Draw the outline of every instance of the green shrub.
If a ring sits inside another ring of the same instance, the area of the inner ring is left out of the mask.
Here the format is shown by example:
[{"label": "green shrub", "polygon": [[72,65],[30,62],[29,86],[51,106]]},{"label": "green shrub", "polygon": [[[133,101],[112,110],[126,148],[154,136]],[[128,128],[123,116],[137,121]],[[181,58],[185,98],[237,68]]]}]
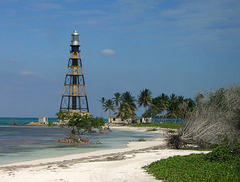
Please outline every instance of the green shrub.
[{"label": "green shrub", "polygon": [[130,126],[135,127],[154,127],[167,128],[174,129],[178,129],[180,128],[182,124],[173,122],[166,122],[164,123],[153,123],[137,124],[133,124]]},{"label": "green shrub", "polygon": [[[148,173],[153,174],[157,179],[169,181],[197,181],[206,181],[231,182],[240,181],[240,142],[236,139],[231,142],[226,136],[221,144],[214,148],[211,153],[205,154],[193,154],[186,156],[178,156],[170,157],[167,159],[163,159],[159,161],[154,162],[149,165],[144,167]],[[173,135],[174,141],[178,141],[178,137]]]},{"label": "green shrub", "polygon": [[196,182],[200,182],[204,181],[209,182],[233,182],[240,181],[240,160],[235,159],[230,162],[222,161],[214,161],[206,160],[206,154],[192,154],[185,156],[177,156],[171,157],[154,162],[149,165],[144,167],[147,172],[151,174],[157,179],[172,182],[189,182],[187,181]]},{"label": "green shrub", "polygon": [[76,143],[78,142],[78,137],[76,135],[72,134],[70,134],[69,137],[69,139]]},{"label": "green shrub", "polygon": [[233,160],[237,158],[240,159],[240,142],[236,139],[232,142],[226,137],[225,137],[222,144],[218,145],[217,147],[212,150],[212,152],[206,155],[206,159],[210,160],[211,161],[228,161]]},{"label": "green shrub", "polygon": [[57,125],[55,124],[51,121],[48,122],[48,127],[52,127]]},{"label": "green shrub", "polygon": [[143,138],[141,138],[137,141],[142,142],[147,140]]}]

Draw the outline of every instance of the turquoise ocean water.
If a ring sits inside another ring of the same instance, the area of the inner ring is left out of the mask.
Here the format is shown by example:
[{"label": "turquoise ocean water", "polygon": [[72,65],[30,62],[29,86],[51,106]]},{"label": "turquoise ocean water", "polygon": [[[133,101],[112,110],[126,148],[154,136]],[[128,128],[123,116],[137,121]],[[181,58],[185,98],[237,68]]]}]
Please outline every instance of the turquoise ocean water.
[{"label": "turquoise ocean water", "polygon": [[[106,149],[119,148],[123,147],[130,141],[135,141],[141,138],[150,139],[150,138],[159,137],[159,134],[155,134],[144,132],[134,132],[118,130],[114,130],[111,132],[104,134],[85,134],[81,136],[84,138],[88,138],[93,142],[90,144],[79,145],[63,144],[57,143],[56,140],[66,137],[71,131],[67,128],[54,127],[40,126],[24,126],[24,123],[33,122],[38,121],[38,118],[0,118],[0,165],[14,162],[31,160],[35,159],[61,156],[69,154],[73,154],[93,151]],[[56,118],[49,118],[49,121],[56,121]],[[19,126],[12,126],[12,123],[17,123]],[[101,144],[96,144],[97,140],[101,142]]]},{"label": "turquoise ocean water", "polygon": [[[6,126],[15,124],[20,125],[24,125],[24,123],[37,122],[38,122],[38,118],[26,118],[10,117],[3,117],[1,118],[0,116],[0,126]],[[56,122],[57,120],[57,118],[48,118],[49,121]]]}]

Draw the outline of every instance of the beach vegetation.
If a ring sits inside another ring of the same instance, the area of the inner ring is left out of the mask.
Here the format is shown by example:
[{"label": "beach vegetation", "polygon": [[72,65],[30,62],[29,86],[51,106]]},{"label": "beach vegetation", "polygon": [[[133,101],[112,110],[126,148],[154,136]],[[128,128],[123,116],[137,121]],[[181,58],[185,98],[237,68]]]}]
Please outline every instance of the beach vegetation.
[{"label": "beach vegetation", "polygon": [[137,140],[140,142],[143,142],[147,140],[143,138],[141,138]]},{"label": "beach vegetation", "polygon": [[135,102],[137,101],[135,99],[130,92],[126,92],[122,94],[121,97],[120,107],[118,109],[116,114],[123,119],[131,119],[129,118],[133,119],[135,115],[135,113],[137,109]]},{"label": "beach vegetation", "polygon": [[193,154],[185,156],[177,156],[171,157],[154,162],[149,165],[144,167],[146,171],[156,177],[156,179],[167,181],[177,181],[175,182],[182,181],[210,181],[208,182],[223,181],[221,182],[230,181],[234,182],[236,181],[240,181],[240,172],[239,174],[240,166],[240,142],[236,139],[232,142],[227,138],[225,138],[224,141],[210,152],[206,154]]},{"label": "beach vegetation", "polygon": [[[64,111],[66,112],[60,111],[62,113],[57,113],[57,117],[58,115],[60,120],[67,121],[65,124],[65,126],[71,128],[71,133],[68,138],[68,139],[72,140],[70,139],[76,140],[70,137],[71,136],[75,135],[73,136],[77,137],[79,142],[82,142],[81,135],[82,134],[87,131],[87,132],[92,131],[93,127],[94,128],[101,130],[105,123],[103,119],[104,118],[97,118],[99,117],[94,118],[93,116],[87,114],[83,114],[71,112]],[[73,142],[69,142],[67,143],[71,143]]]},{"label": "beach vegetation", "polygon": [[111,115],[111,111],[115,111],[114,102],[110,99],[109,99],[105,101],[103,105],[103,108],[105,112],[108,112],[108,117],[112,116]]},{"label": "beach vegetation", "polygon": [[103,96],[100,100],[102,110],[101,113],[101,118],[103,116],[104,106],[106,100]]},{"label": "beach vegetation", "polygon": [[196,106],[188,119],[183,125],[179,132],[180,136],[185,143],[191,143],[203,147],[207,147],[214,144],[221,144],[223,137],[227,136],[229,140],[233,141],[236,138],[240,139],[240,129],[239,125],[240,121],[240,86],[231,86],[233,87],[221,88],[215,91],[202,93],[198,94],[195,99]]},{"label": "beach vegetation", "polygon": [[[185,119],[189,118],[195,107],[195,103],[193,99],[189,98],[185,98],[180,95],[172,94],[169,96],[163,93],[156,97],[152,97],[152,91],[146,88],[141,90],[136,100],[134,96],[129,92],[120,93],[118,92],[115,93],[113,98],[106,100],[103,96],[100,101],[105,112],[110,110],[111,111],[115,111],[115,115],[124,119],[133,119],[136,115],[137,108],[136,104],[138,104],[138,107],[144,107],[145,111],[142,116],[147,118],[151,117],[152,118],[160,118],[181,119]],[[106,105],[110,106],[111,109],[106,110]],[[114,104],[114,106],[111,105]]]},{"label": "beach vegetation", "polygon": [[53,127],[57,125],[55,124],[51,121],[49,121],[47,125],[49,126],[47,127]]},{"label": "beach vegetation", "polygon": [[114,95],[113,100],[116,106],[117,107],[118,107],[121,101],[121,94],[118,92],[117,91]]},{"label": "beach vegetation", "polygon": [[182,95],[178,96],[174,94],[172,94],[169,96],[163,93],[162,94],[156,97],[151,99],[150,105],[149,105],[147,110],[143,113],[143,117],[152,117],[157,118],[155,117],[165,118],[180,119],[178,118],[185,119],[189,118],[189,117],[195,106],[195,101],[190,98],[184,98]]},{"label": "beach vegetation", "polygon": [[149,89],[145,89],[143,90],[142,90],[138,96],[138,100],[137,101],[140,108],[142,105],[145,109],[149,106],[150,106],[152,99],[152,93]]},{"label": "beach vegetation", "polygon": [[72,142],[73,140],[73,143],[77,143],[78,141],[78,137],[77,136],[73,134],[69,134],[69,138]]},{"label": "beach vegetation", "polygon": [[137,109],[136,105],[136,101],[134,97],[130,92],[126,92],[121,94],[117,92],[117,93],[114,94],[114,98],[113,99],[109,99],[104,102],[103,107],[105,112],[109,112],[109,116],[111,115],[111,111],[115,112],[115,114],[117,117],[121,117],[123,119],[132,119],[135,117],[135,113]]},{"label": "beach vegetation", "polygon": [[129,126],[136,127],[157,127],[162,128],[175,129],[179,129],[182,125],[181,123],[169,122],[165,122],[163,123],[146,123],[136,124],[132,124]]}]

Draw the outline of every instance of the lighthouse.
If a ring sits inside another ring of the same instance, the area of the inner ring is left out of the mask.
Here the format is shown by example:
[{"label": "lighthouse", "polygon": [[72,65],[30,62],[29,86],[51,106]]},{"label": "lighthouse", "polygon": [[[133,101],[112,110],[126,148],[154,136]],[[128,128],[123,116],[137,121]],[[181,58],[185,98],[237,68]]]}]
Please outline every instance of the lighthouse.
[{"label": "lighthouse", "polygon": [[60,111],[67,111],[81,113],[89,113],[89,109],[87,96],[86,87],[83,70],[82,62],[80,52],[80,46],[79,35],[77,31],[76,30],[72,33],[72,37],[70,47],[71,45],[70,56],[68,62],[67,68],[62,95],[60,107]]}]

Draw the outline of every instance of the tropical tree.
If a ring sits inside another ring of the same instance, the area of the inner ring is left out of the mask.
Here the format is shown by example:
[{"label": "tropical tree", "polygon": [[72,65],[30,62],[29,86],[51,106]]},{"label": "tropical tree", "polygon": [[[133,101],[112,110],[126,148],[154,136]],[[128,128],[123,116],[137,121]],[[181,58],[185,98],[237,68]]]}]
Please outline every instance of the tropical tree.
[{"label": "tropical tree", "polygon": [[[71,128],[71,133],[68,138],[69,140],[71,137],[76,141],[73,142],[81,142],[81,131],[91,131],[93,127],[94,128],[101,129],[104,124],[105,124],[103,118],[94,118],[93,116],[86,114],[77,113],[66,111],[61,111],[56,114],[58,116],[58,120],[65,121],[65,126]],[[73,135],[75,137],[72,137]]]},{"label": "tropical tree", "polygon": [[152,98],[150,106],[148,108],[143,115],[145,117],[151,117],[149,116],[156,117],[158,115],[164,115],[169,105],[169,97],[165,94],[163,93],[158,96],[154,98]]},{"label": "tropical tree", "polygon": [[167,108],[167,116],[173,118],[178,118],[180,110],[179,106],[184,102],[184,97],[182,96],[176,96],[175,94],[171,94],[173,95],[170,95],[169,104]]},{"label": "tropical tree", "polygon": [[126,92],[121,95],[121,100],[120,104],[121,103],[117,110],[117,111],[118,117],[119,115],[122,119],[126,119],[133,118],[135,116],[135,112],[137,109],[135,102],[136,101],[134,97],[135,96],[132,96],[130,92]]},{"label": "tropical tree", "polygon": [[109,100],[106,100],[103,106],[105,112],[108,112],[109,119],[111,115],[111,111],[115,111],[114,103],[111,99],[107,99]]},{"label": "tropical tree", "polygon": [[116,107],[118,107],[120,103],[121,99],[121,94],[118,92],[117,92],[114,94],[114,98],[113,99],[115,103]]},{"label": "tropical tree", "polygon": [[152,97],[152,93],[149,89],[145,89],[139,92],[141,93],[138,95],[138,100],[137,100],[139,107],[143,106],[145,109],[146,112],[147,107],[150,106],[152,99],[151,101]]},{"label": "tropical tree", "polygon": [[99,101],[100,101],[102,109],[101,112],[101,116],[102,118],[104,107],[104,105],[106,100],[103,96]]}]

